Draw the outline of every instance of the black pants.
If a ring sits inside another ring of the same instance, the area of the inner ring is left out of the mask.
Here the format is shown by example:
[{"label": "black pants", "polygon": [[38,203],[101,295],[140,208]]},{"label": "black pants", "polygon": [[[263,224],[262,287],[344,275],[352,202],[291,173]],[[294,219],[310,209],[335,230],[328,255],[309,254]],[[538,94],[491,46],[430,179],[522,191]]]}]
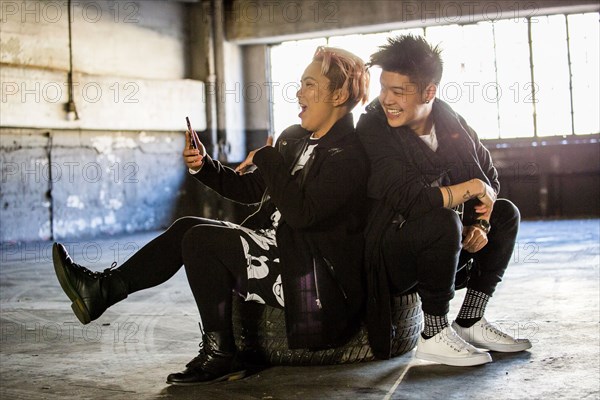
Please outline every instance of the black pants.
[{"label": "black pants", "polygon": [[195,217],[185,217],[177,220],[163,233],[143,247],[118,268],[130,294],[137,291],[156,286],[168,280],[184,265],[188,281],[198,307],[205,331],[217,331],[231,329],[232,291],[236,291],[248,300],[256,301],[278,307],[283,307],[283,299],[278,258],[278,250],[273,236],[259,232],[254,232],[231,223]]},{"label": "black pants", "polygon": [[473,254],[461,250],[462,232],[462,223],[456,213],[452,210],[444,208],[436,209],[416,219],[406,221],[399,230],[394,226],[386,232],[383,248],[391,288],[394,293],[401,293],[415,287],[421,298],[423,311],[432,315],[446,315],[449,310],[449,303],[454,295],[454,285],[459,259],[464,260],[472,257],[474,261],[469,277],[467,287],[491,295],[502,278],[512,255],[520,221],[519,211],[513,203],[505,199],[498,199],[495,204],[490,221],[491,227],[486,247]]}]

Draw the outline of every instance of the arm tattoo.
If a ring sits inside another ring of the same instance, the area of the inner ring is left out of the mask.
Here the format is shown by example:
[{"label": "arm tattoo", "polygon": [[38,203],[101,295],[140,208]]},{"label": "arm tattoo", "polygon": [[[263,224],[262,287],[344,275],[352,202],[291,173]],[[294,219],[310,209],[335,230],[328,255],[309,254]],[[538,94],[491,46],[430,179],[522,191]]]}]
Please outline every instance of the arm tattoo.
[{"label": "arm tattoo", "polygon": [[466,200],[470,199],[472,197],[469,190],[468,189],[464,195],[463,194],[463,199]]},{"label": "arm tattoo", "polygon": [[453,197],[451,189],[447,186],[445,188],[447,192],[448,196],[448,204],[447,206],[448,208],[452,208],[453,201]]}]

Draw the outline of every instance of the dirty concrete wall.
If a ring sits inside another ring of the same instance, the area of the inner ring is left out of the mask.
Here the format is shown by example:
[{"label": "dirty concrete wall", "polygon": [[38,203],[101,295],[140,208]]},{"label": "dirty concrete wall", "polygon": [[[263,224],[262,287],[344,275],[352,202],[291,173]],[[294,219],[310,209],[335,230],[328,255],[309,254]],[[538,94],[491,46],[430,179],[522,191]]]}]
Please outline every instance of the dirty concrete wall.
[{"label": "dirty concrete wall", "polygon": [[73,1],[72,12],[73,96],[79,116],[79,120],[69,121],[64,107],[68,99],[67,75],[69,68],[68,2],[64,1],[4,1],[0,2],[0,155],[1,173],[0,206],[0,242],[93,236],[104,233],[114,234],[165,227],[177,216],[192,210],[201,215],[205,212],[199,192],[190,185],[180,154],[183,146],[184,116],[189,115],[197,130],[205,129],[204,86],[201,81],[189,79],[188,34],[187,13],[192,4],[161,1]]},{"label": "dirty concrete wall", "polygon": [[182,168],[179,154],[183,145],[181,133],[171,132],[153,133],[122,131],[48,130],[21,128],[2,133],[2,190],[1,194],[2,226],[2,241],[27,240],[50,238],[61,239],[156,229],[170,222],[180,199],[186,195],[184,184],[185,174]]}]

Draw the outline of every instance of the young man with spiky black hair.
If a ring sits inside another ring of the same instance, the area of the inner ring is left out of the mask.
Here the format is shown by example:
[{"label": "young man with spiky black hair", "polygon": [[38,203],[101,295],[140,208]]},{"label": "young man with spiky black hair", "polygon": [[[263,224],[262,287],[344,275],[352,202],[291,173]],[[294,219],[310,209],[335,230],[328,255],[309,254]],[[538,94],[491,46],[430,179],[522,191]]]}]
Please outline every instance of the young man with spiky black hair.
[{"label": "young man with spiky black hair", "polygon": [[[497,199],[499,187],[498,175],[487,149],[483,146],[474,130],[446,103],[435,97],[444,67],[438,50],[421,37],[403,35],[392,39],[371,56],[370,65],[382,67],[380,96],[370,104],[357,125],[357,131],[370,159],[369,197],[371,201],[366,248],[369,290],[368,324],[370,342],[374,352],[380,358],[389,358],[391,336],[390,295],[416,291],[420,295],[425,324],[415,352],[417,358],[449,365],[466,366],[485,364],[492,361],[489,353],[480,349],[503,352],[524,351],[532,346],[528,339],[515,339],[485,319],[484,314],[487,303],[503,276],[512,254],[521,216],[515,205],[506,199]],[[467,287],[467,293],[455,321],[450,325],[447,316],[456,287]]]}]

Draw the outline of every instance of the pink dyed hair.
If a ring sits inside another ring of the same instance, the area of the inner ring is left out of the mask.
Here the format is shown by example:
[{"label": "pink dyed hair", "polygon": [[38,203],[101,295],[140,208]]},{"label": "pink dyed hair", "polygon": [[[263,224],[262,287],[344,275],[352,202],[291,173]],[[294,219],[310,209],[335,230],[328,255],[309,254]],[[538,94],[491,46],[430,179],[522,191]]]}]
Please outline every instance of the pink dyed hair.
[{"label": "pink dyed hair", "polygon": [[350,110],[354,108],[358,103],[365,104],[368,100],[368,92],[370,76],[363,60],[359,57],[348,51],[341,49],[332,47],[318,46],[313,57],[313,61],[321,62],[321,71],[330,81],[329,89],[332,91],[339,89],[348,91],[349,97],[346,103]]}]

